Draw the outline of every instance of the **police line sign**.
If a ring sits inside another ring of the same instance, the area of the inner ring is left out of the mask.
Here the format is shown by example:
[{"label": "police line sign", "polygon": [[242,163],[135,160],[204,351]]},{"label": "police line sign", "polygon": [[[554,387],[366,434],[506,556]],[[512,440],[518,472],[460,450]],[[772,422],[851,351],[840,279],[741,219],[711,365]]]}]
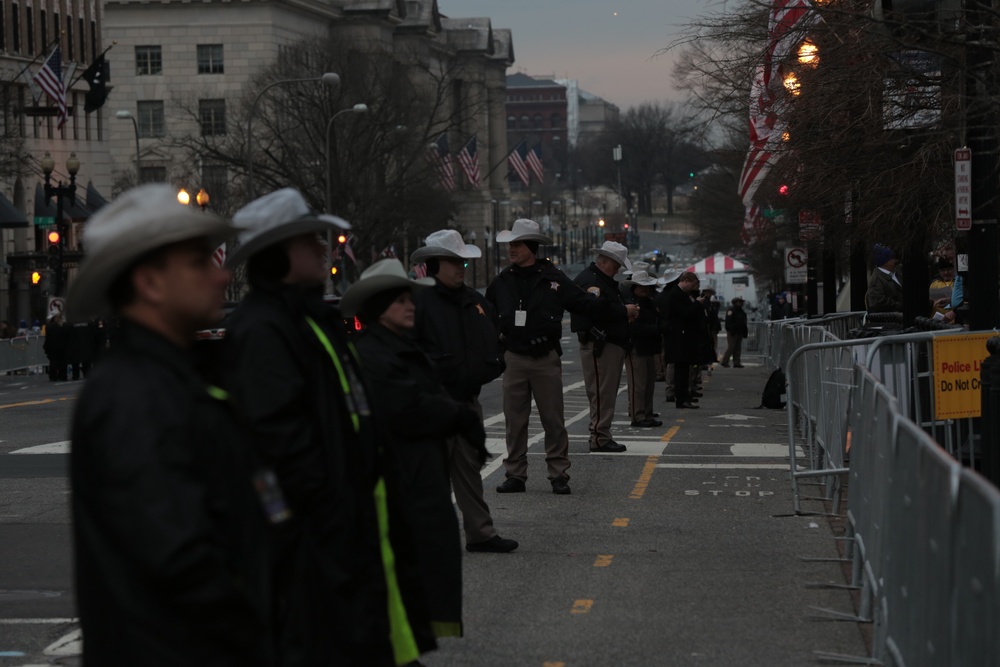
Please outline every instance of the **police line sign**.
[{"label": "police line sign", "polygon": [[935,337],[933,341],[933,376],[935,407],[935,420],[981,417],[981,363],[989,354],[986,349],[986,341],[995,336],[994,332],[986,334],[965,334],[941,336]]}]

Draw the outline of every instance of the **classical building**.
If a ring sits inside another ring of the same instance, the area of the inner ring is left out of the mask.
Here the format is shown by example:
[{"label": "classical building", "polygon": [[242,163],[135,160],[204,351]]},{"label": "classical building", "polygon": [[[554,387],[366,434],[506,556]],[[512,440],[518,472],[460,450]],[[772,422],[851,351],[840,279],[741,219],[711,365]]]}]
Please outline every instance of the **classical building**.
[{"label": "classical building", "polygon": [[[46,236],[53,226],[58,202],[45,198],[42,164],[46,152],[51,155],[53,168],[49,183],[69,185],[71,180],[66,165],[72,153],[79,162],[75,198],[63,197],[63,252],[69,277],[74,271],[80,255],[77,242],[79,227],[110,191],[111,173],[107,137],[107,111],[85,112],[84,96],[89,87],[79,77],[104,50],[101,4],[96,0],[29,0],[0,3],[0,67],[2,71],[2,127],[0,147],[4,154],[0,171],[0,318],[15,326],[21,321],[44,320],[55,288],[54,273],[50,268]],[[67,122],[59,129],[55,104],[31,81],[58,44],[66,86]]]}]

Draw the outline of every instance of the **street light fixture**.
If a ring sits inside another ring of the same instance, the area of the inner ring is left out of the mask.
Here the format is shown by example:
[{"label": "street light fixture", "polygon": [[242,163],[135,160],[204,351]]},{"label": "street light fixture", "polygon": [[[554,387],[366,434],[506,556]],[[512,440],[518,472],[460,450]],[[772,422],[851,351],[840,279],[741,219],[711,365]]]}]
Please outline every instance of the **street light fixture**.
[{"label": "street light fixture", "polygon": [[141,181],[140,155],[139,132],[137,121],[131,112],[127,110],[120,110],[115,113],[117,119],[126,119],[131,120],[134,128],[136,169],[137,183]]},{"label": "street light fixture", "polygon": [[252,138],[252,122],[258,104],[265,93],[275,86],[294,83],[321,82],[332,87],[340,86],[340,78],[338,74],[332,72],[328,72],[319,77],[309,78],[286,79],[273,82],[264,87],[257,95],[250,109],[247,120],[246,157],[248,181],[248,192],[250,200],[255,198],[255,193],[253,179]]},{"label": "street light fixture", "polygon": [[210,198],[207,192],[204,188],[201,188],[196,195],[196,202],[203,212],[210,202]]},{"label": "street light fixture", "polygon": [[190,204],[190,195],[185,188],[181,188],[178,192],[177,197],[178,202],[185,206]]},{"label": "street light fixture", "polygon": [[51,178],[55,165],[54,159],[47,150],[40,163],[44,176],[44,192],[46,200],[56,197],[56,231],[58,235],[58,243],[54,257],[55,284],[53,292],[57,296],[62,296],[64,288],[65,225],[63,219],[63,197],[74,198],[76,189],[75,180],[80,167],[80,162],[72,152],[66,162],[66,169],[70,179],[68,185],[59,180],[57,185],[51,185]]},{"label": "street light fixture", "polygon": [[329,120],[326,129],[325,139],[326,159],[326,196],[325,201],[327,214],[332,214],[332,152],[330,142],[333,125],[337,118],[345,114],[351,113],[356,114],[363,114],[368,112],[368,108],[366,104],[362,103],[358,103],[349,108],[343,109],[335,113]]}]

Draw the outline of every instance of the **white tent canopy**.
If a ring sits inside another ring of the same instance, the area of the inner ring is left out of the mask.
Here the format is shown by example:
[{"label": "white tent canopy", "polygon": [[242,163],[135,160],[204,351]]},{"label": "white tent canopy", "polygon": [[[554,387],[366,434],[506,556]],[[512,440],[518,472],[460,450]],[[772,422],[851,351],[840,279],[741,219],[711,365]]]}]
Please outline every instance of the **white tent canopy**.
[{"label": "white tent canopy", "polygon": [[700,274],[717,274],[729,271],[742,270],[746,270],[746,265],[739,261],[722,253],[717,253],[714,255],[706,258],[689,267],[684,270]]}]

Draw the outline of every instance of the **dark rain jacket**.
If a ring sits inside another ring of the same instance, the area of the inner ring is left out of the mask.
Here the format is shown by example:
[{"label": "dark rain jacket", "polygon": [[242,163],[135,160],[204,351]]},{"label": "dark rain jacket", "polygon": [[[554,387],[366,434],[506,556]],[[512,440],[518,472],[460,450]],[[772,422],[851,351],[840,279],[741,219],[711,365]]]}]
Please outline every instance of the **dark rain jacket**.
[{"label": "dark rain jacket", "polygon": [[[507,266],[491,283],[486,290],[486,298],[494,307],[501,336],[501,348],[517,353],[534,357],[546,356],[553,348],[561,356],[562,317],[565,310],[596,315],[604,312],[605,304],[584,291],[548,260],[539,259],[529,267]],[[515,326],[515,315],[518,310],[526,310],[525,326]]]},{"label": "dark rain jacket", "polygon": [[[392,664],[387,608],[387,586],[381,550],[377,506],[373,496],[380,476],[385,478],[390,500],[389,533],[396,560],[397,576],[410,622],[422,651],[434,647],[407,535],[397,522],[397,486],[385,461],[384,434],[370,414],[366,388],[361,384],[361,370],[348,345],[338,312],[323,303],[321,297],[286,286],[255,287],[228,320],[224,346],[228,372],[226,384],[254,430],[253,444],[261,459],[276,472],[294,516],[282,532],[276,572],[280,597],[280,648],[284,665],[351,665],[368,666]],[[310,317],[321,329],[335,353],[344,374],[339,373],[323,343],[306,320]],[[347,385],[355,402],[344,394]]]},{"label": "dark rain jacket", "polygon": [[71,471],[76,594],[82,629],[85,636],[84,665],[100,666],[261,666],[274,664],[269,630],[269,551],[266,518],[252,481],[256,465],[227,403],[212,397],[195,372],[188,354],[160,336],[135,324],[125,324],[117,347],[92,374],[82,392],[73,417]]},{"label": "dark rain jacket", "polygon": [[571,331],[580,334],[588,335],[592,329],[603,331],[607,342],[628,349],[630,345],[629,329],[626,302],[622,296],[619,283],[602,271],[593,262],[573,280],[584,291],[595,296],[604,306],[603,312],[598,316],[579,312],[571,314]]},{"label": "dark rain jacket", "polygon": [[660,294],[656,301],[659,314],[659,325],[664,341],[664,355],[666,363],[702,364],[714,362],[714,354],[709,347],[711,343],[705,310],[701,302],[694,300],[677,285]]},{"label": "dark rain jacket", "polygon": [[746,338],[749,334],[748,327],[747,315],[741,306],[731,305],[727,311],[725,317],[725,327],[727,334],[732,334]]},{"label": "dark rain jacket", "polygon": [[662,349],[662,337],[659,331],[658,322],[657,307],[651,297],[639,298],[632,294],[640,308],[638,317],[630,323],[630,334],[635,353],[644,356],[657,355]]},{"label": "dark rain jacket", "polygon": [[479,395],[482,386],[502,374],[502,365],[498,348],[498,337],[492,305],[475,290],[467,286],[456,289],[450,289],[437,282],[432,288],[422,290],[413,295],[416,306],[416,334],[421,345],[435,363],[444,386],[454,399],[465,402]]},{"label": "dark rain jacket", "polygon": [[378,413],[386,420],[394,449],[404,518],[415,542],[432,625],[437,636],[461,636],[462,606],[462,577],[460,532],[451,494],[446,437],[457,434],[459,415],[465,408],[447,394],[431,361],[410,335],[397,335],[379,324],[372,324],[360,335],[357,346]]}]

